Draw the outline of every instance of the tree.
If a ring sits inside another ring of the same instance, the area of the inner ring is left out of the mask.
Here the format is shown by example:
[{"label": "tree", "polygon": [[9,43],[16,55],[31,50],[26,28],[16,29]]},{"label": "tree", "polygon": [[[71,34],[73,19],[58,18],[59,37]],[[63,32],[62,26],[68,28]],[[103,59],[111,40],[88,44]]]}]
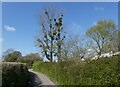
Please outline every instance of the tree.
[{"label": "tree", "polygon": [[17,51],[14,51],[14,52],[7,54],[4,59],[5,62],[17,62],[18,59],[22,57],[21,52]]},{"label": "tree", "polygon": [[118,40],[119,42],[119,37],[118,33],[120,32],[119,30],[115,30],[111,37],[108,37],[108,40],[107,38],[105,42],[106,42],[104,45],[104,51],[107,52],[113,51],[114,52],[118,52],[118,47],[119,45]]},{"label": "tree", "polygon": [[60,15],[62,16],[58,18],[58,22],[55,18],[54,21],[55,21],[56,35],[56,39],[57,47],[57,51],[56,54],[57,52],[58,62],[61,61],[61,50],[65,36],[66,35],[62,35],[63,27],[63,23],[62,22],[63,18],[63,14]]},{"label": "tree", "polygon": [[118,41],[118,51],[120,51],[120,37],[119,39],[120,33],[120,29],[118,29],[118,35],[117,33],[118,37],[117,39]]},{"label": "tree", "polygon": [[62,49],[62,54],[63,60],[66,60],[64,61],[68,60],[72,60],[76,59],[79,60],[84,57],[86,52],[86,48],[84,47],[82,42],[84,42],[81,38],[81,41],[78,36],[74,36],[76,37],[69,37],[69,39],[68,40],[64,42],[64,45]]},{"label": "tree", "polygon": [[15,51],[12,49],[7,49],[6,51],[2,53],[2,60],[4,60],[7,55]]},{"label": "tree", "polygon": [[[90,58],[94,57],[97,53],[96,52],[96,48],[93,43],[94,42],[89,39],[86,39],[85,44],[86,52],[85,56],[86,58]],[[87,37],[86,36],[86,38],[87,38]]]},{"label": "tree", "polygon": [[110,40],[109,37],[112,37],[114,32],[116,29],[116,25],[113,21],[109,20],[108,21],[106,20],[99,20],[101,21],[97,21],[99,22],[95,25],[89,28],[87,32],[86,33],[87,36],[91,38],[94,42],[93,44],[95,45],[97,54],[99,55],[103,52],[105,52],[105,50],[104,45],[109,43],[105,41],[109,40],[108,41]]},{"label": "tree", "polygon": [[54,30],[54,26],[53,21],[55,13],[53,10],[55,10],[50,8],[45,8],[43,12],[44,12],[44,13],[40,15],[40,24],[42,31],[42,33],[43,37],[38,37],[37,40],[37,46],[41,48],[42,52],[46,58],[52,62],[53,60],[53,54],[54,50],[53,47],[54,43],[53,45],[54,37],[54,33],[53,35]]},{"label": "tree", "polygon": [[16,61],[19,62],[26,63],[29,69],[30,68],[31,68],[33,63],[36,61],[38,61],[38,60],[42,61],[42,59],[38,53],[33,53],[29,54],[25,56],[23,56]]},{"label": "tree", "polygon": [[[48,7],[50,8],[45,8],[43,12],[45,12],[41,15],[40,16],[40,24],[42,32],[42,36],[37,38],[36,42],[37,40],[37,42],[36,46],[40,47],[42,51],[42,52],[47,59],[50,60],[51,63],[53,60],[53,56],[55,56],[59,57],[58,59],[60,58],[61,54],[60,56],[61,52],[61,43],[63,39],[61,39],[61,33],[63,28],[62,25],[62,20],[63,14],[60,14],[60,17],[56,18],[56,13],[57,15],[55,7]],[[56,45],[57,42],[57,47]],[[58,49],[57,51],[55,50]]]}]

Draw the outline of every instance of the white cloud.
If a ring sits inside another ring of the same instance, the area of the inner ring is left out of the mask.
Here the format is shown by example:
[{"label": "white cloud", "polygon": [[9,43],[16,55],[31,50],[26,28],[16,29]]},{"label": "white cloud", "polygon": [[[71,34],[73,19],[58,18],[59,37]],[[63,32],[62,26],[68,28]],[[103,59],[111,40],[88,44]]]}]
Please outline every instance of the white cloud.
[{"label": "white cloud", "polygon": [[16,30],[14,27],[6,25],[4,25],[5,30],[10,31],[11,32]]},{"label": "white cloud", "polygon": [[104,7],[94,7],[94,10],[97,11],[103,11],[104,9]]}]

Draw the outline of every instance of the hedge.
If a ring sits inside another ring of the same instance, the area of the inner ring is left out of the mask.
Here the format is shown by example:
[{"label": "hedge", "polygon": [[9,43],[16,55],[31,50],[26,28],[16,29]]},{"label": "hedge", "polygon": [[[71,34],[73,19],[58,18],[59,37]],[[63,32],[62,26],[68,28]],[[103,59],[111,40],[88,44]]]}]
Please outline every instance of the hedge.
[{"label": "hedge", "polygon": [[62,85],[66,85],[64,86],[71,85],[104,85],[108,86],[106,85],[115,86],[113,85],[119,86],[120,84],[120,77],[118,65],[119,65],[118,61],[118,57],[116,55],[115,57],[109,58],[103,58],[96,60],[87,62],[77,61],[67,61],[56,63],[44,62],[38,61],[33,64],[33,70],[36,71],[46,74],[47,76],[57,84]]},{"label": "hedge", "polygon": [[20,63],[7,62],[3,62],[2,65],[2,87],[26,87],[27,85],[28,80],[29,76],[29,74],[28,70],[26,66],[26,64]]}]

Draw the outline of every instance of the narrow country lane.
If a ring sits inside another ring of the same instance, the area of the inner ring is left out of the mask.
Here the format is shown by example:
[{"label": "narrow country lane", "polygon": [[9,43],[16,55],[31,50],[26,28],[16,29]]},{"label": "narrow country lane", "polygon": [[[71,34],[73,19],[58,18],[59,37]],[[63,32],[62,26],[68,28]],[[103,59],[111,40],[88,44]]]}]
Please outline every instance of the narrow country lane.
[{"label": "narrow country lane", "polygon": [[30,75],[28,86],[29,87],[49,87],[47,86],[52,87],[57,87],[51,80],[50,81],[48,77],[40,73],[36,72],[31,69],[29,69]]}]

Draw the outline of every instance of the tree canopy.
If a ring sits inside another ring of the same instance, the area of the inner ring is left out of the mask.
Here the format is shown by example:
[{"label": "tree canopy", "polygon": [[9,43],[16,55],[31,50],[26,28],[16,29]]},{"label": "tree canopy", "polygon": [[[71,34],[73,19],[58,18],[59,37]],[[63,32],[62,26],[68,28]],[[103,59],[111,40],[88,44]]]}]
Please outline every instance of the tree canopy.
[{"label": "tree canopy", "polygon": [[106,41],[110,41],[111,37],[112,37],[116,30],[116,26],[117,27],[115,23],[113,21],[109,20],[101,20],[97,22],[97,24],[89,28],[87,32],[86,31],[86,35],[92,39],[94,41],[94,45],[96,45],[96,51],[98,54],[102,54],[100,53],[105,52],[105,50],[104,47],[105,49],[104,45],[109,43]]},{"label": "tree canopy", "polygon": [[22,58],[22,55],[20,51],[14,51],[10,53],[9,52],[6,56],[5,54],[4,61],[9,62],[16,62],[21,56]]}]

